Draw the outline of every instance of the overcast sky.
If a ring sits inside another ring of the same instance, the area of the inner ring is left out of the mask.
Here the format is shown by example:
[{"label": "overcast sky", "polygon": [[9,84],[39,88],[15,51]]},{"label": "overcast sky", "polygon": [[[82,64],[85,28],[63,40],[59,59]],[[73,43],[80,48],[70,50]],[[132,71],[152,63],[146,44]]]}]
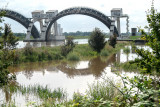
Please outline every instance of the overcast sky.
[{"label": "overcast sky", "polygon": [[[110,10],[113,8],[123,8],[123,14],[128,14],[129,16],[130,24],[129,22],[130,28],[139,26],[143,27],[148,24],[147,23],[146,18],[146,13],[145,13],[151,6],[152,0],[0,0],[0,7],[3,8],[5,7],[9,9],[14,10],[20,13],[29,18],[31,18],[31,12],[35,10],[42,10],[46,11],[51,10],[58,10],[59,12],[67,8],[78,6],[83,6],[92,8],[98,10],[108,16],[110,16]],[[58,20],[58,23],[60,23],[65,32],[85,31],[92,31],[96,26],[105,32],[108,32],[109,30],[104,24],[97,20],[91,17],[83,15],[70,15],[62,18]],[[11,25],[13,32],[26,32],[26,30],[23,26],[16,22],[10,19],[6,18],[5,19],[5,23],[7,23],[11,24]],[[121,22],[121,30],[122,32],[126,32],[126,19],[122,17]],[[160,10],[160,0],[154,0],[155,2],[155,7],[159,12]],[[36,26],[39,27],[37,23],[36,22]]]}]

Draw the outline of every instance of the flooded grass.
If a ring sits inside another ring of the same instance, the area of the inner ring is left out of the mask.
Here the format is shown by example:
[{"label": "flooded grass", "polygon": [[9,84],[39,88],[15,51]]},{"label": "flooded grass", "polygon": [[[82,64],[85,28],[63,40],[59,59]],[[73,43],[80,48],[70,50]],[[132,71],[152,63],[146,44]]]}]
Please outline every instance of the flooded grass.
[{"label": "flooded grass", "polygon": [[45,100],[50,99],[54,99],[56,101],[57,100],[64,99],[66,96],[66,92],[61,88],[54,89],[53,91],[46,86],[47,87],[44,87],[39,85],[35,85],[33,86],[26,86],[28,87],[22,86],[18,87],[18,90],[23,94],[33,94],[37,96],[41,99]]},{"label": "flooded grass", "polygon": [[[47,104],[49,101],[52,106],[53,106],[54,103],[54,105],[62,102],[66,99],[67,95],[66,91],[61,88],[59,88],[52,90],[46,86],[44,87],[40,85],[26,86],[21,86],[12,85],[8,86],[4,86],[3,88],[1,87],[5,92],[9,93],[9,96],[12,95],[20,96],[21,95],[25,97],[26,98],[30,97],[31,96],[35,96],[40,99],[40,103],[38,100],[39,103],[34,102],[36,101],[31,101],[27,102],[26,106],[27,105],[28,106],[32,105],[41,106],[45,103]],[[1,107],[17,107],[17,101],[16,103],[13,99],[9,99],[9,101],[5,102],[2,104],[0,104]]]},{"label": "flooded grass", "polygon": [[132,65],[130,62],[119,63],[115,62],[114,64],[114,68],[116,68],[118,70],[123,69],[123,70],[128,72],[128,71],[132,72],[131,71],[137,72],[140,71],[140,68],[137,67],[137,64],[133,63]]},{"label": "flooded grass", "polygon": [[[87,90],[87,94],[89,97],[94,99],[95,100],[100,100],[100,99],[112,101],[116,96],[121,95],[115,87],[108,82],[111,80],[106,80],[102,82],[99,81],[94,83],[90,85],[89,86],[89,90]],[[117,87],[120,87],[120,85],[116,84]]]}]

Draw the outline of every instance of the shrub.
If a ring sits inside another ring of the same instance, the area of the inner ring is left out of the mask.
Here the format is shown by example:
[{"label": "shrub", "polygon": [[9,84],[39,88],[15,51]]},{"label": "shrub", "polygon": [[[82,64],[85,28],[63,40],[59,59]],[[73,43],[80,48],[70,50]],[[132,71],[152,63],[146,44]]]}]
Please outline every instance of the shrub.
[{"label": "shrub", "polygon": [[114,49],[116,45],[117,43],[116,39],[117,40],[116,36],[110,36],[109,45],[113,47]]},{"label": "shrub", "polygon": [[92,32],[88,41],[88,42],[90,46],[93,50],[98,52],[99,54],[100,52],[103,48],[104,48],[106,43],[105,40],[105,36],[99,28],[95,28],[93,32]]},{"label": "shrub", "polygon": [[102,50],[100,54],[102,56],[108,56],[109,54],[110,53],[106,50]]},{"label": "shrub", "polygon": [[130,53],[130,48],[128,47],[127,46],[124,50],[123,48],[123,52],[127,54]]},{"label": "shrub", "polygon": [[152,5],[150,12],[149,10],[147,14],[147,18],[148,24],[149,26],[147,27],[149,31],[148,33],[144,33],[146,32],[142,29],[140,29],[140,30],[142,34],[142,38],[147,41],[148,41],[147,44],[152,50],[152,52],[148,51],[150,50],[138,49],[137,47],[136,52],[141,58],[142,59],[137,58],[136,60],[135,58],[135,61],[140,68],[144,71],[148,73],[152,73],[154,71],[160,72],[160,65],[159,67],[160,63],[160,13],[159,13],[154,9],[154,5]]},{"label": "shrub", "polygon": [[67,58],[68,60],[73,61],[79,61],[80,60],[78,56],[76,54],[72,53],[68,55]]},{"label": "shrub", "polygon": [[25,47],[24,49],[24,53],[23,53],[25,56],[25,60],[24,58],[25,62],[29,61],[34,62],[39,60],[37,59],[43,56],[39,55],[38,55],[36,51],[31,47]]},{"label": "shrub", "polygon": [[73,49],[75,47],[75,43],[73,42],[73,38],[71,37],[67,37],[67,39],[66,44],[61,47],[61,55],[66,57]]}]

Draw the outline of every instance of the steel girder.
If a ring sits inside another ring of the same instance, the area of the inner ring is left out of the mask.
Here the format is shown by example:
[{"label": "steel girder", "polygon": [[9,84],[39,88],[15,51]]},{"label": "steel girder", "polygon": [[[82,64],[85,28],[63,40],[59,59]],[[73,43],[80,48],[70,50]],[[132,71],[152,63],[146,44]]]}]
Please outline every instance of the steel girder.
[{"label": "steel girder", "polygon": [[[46,34],[46,41],[48,40],[49,36],[49,30],[50,30],[53,23],[62,17],[69,15],[76,14],[80,14],[89,16],[94,18],[100,21],[110,29],[111,23],[111,19],[107,16],[100,12],[94,9],[89,8],[85,7],[76,7],[72,8],[66,9],[57,14],[50,22],[47,29]],[[119,34],[116,27],[114,27],[114,36],[115,34],[118,38]]]},{"label": "steel girder", "polygon": [[[29,27],[29,23],[32,22],[27,18],[21,14],[17,12],[11,10],[5,9],[0,9],[0,12],[3,12],[1,11],[5,12],[4,17],[7,17],[16,21],[23,25],[26,29]],[[39,33],[36,27],[34,25],[31,32],[31,33],[34,38],[39,38]]]}]

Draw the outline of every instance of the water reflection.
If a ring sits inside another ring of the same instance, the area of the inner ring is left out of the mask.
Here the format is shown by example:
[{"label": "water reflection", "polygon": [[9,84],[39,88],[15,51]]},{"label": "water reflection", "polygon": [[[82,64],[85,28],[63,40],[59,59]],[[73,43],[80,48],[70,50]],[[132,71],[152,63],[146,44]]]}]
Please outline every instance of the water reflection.
[{"label": "water reflection", "polygon": [[[114,54],[109,57],[102,60],[102,58],[101,57],[97,57],[88,61],[70,62],[72,63],[68,62],[54,61],[48,62],[44,62],[26,63],[22,64],[14,66],[15,67],[9,67],[9,70],[16,74],[17,76],[21,71],[23,75],[24,74],[27,79],[31,79],[31,76],[32,78],[34,72],[41,72],[45,77],[45,71],[50,72],[54,72],[56,73],[61,72],[65,73],[68,77],[73,78],[75,76],[79,76],[92,75],[97,78],[101,76],[107,66],[108,66],[116,61],[116,54]],[[85,62],[87,63],[84,63]]]},{"label": "water reflection", "polygon": [[[88,84],[91,84],[96,81],[101,79],[101,76],[107,76],[112,77],[117,80],[116,74],[111,70],[112,63],[117,62],[124,62],[128,60],[132,60],[137,57],[137,55],[131,51],[132,52],[128,54],[128,56],[124,53],[122,48],[117,54],[116,54],[106,57],[97,57],[93,59],[75,62],[54,61],[44,62],[25,63],[8,68],[10,69],[8,70],[17,75],[17,81],[20,85],[24,85],[26,86],[38,84],[44,86],[48,85],[47,86],[52,89],[54,89],[60,87],[66,89],[67,93],[69,94],[69,98],[71,98],[73,93],[76,92],[85,93],[86,89],[88,88]],[[4,100],[9,101],[11,98],[12,100],[15,98],[17,102],[24,102],[24,98],[14,95],[10,92],[6,90],[0,90],[0,101],[4,99]],[[138,75],[134,73],[131,73],[121,72],[130,76],[133,75]],[[106,74],[108,75],[103,75]]]}]

